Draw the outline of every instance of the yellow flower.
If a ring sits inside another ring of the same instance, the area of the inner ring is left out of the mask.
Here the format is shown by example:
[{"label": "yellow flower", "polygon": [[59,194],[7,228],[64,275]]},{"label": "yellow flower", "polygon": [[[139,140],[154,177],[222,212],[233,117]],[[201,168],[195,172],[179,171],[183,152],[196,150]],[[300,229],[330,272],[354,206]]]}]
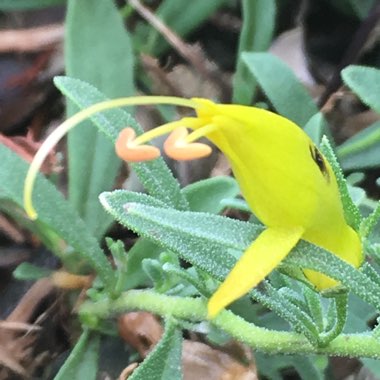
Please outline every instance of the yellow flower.
[{"label": "yellow flower", "polygon": [[[258,108],[235,105],[220,105],[204,99],[192,99],[196,104],[197,117],[183,119],[160,127],[136,139],[129,134],[126,139],[125,133],[133,133],[133,129],[127,129],[121,135],[116,145],[119,156],[133,161],[135,152],[138,162],[142,157],[138,152],[148,149],[152,155],[150,159],[160,155],[156,147],[140,145],[150,139],[173,130],[164,147],[166,154],[175,159],[189,159],[201,157],[210,153],[210,148],[206,145],[192,142],[201,137],[207,137],[227,156],[244,197],[255,214],[268,227],[248,248],[220,287],[211,298],[208,305],[210,318],[214,316],[223,308],[246,293],[268,275],[290,251],[301,238],[329,250],[356,267],[362,263],[362,251],[360,239],[357,233],[346,223],[335,176],[329,164],[305,133],[292,122],[278,115]],[[336,281],[322,274],[306,269],[305,274],[318,289],[322,290],[336,285]],[[187,128],[195,131],[187,136]]]},{"label": "yellow flower", "polygon": [[[208,302],[208,312],[210,318],[254,287],[261,281],[281,262],[301,238],[330,251],[357,268],[363,261],[360,236],[346,222],[335,176],[329,164],[310,139],[297,125],[285,118],[268,111],[248,106],[216,104],[206,99],[195,98],[190,100],[160,97],[146,97],[142,98],[136,97],[122,104],[168,103],[187,106],[195,109],[197,117],[189,117],[163,125],[140,136],[136,137],[132,128],[127,128],[121,132],[116,143],[116,153],[125,161],[141,161],[154,159],[160,155],[160,150],[145,143],[162,134],[171,133],[164,145],[165,152],[174,159],[185,160],[203,157],[209,154],[212,149],[208,146],[195,141],[204,136],[211,141],[226,155],[241,189],[242,194],[255,214],[267,228],[247,249],[227,277]],[[320,291],[337,285],[336,281],[320,273],[310,270],[305,270],[305,275]],[[105,107],[92,112],[100,112]],[[189,135],[188,129],[193,130]]]}]

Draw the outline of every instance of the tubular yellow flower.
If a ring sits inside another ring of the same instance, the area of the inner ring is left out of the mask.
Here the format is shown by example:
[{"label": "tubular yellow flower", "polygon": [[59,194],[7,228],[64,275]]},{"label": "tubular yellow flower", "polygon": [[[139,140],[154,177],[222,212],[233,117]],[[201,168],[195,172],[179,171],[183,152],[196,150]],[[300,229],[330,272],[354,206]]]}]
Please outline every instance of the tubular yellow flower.
[{"label": "tubular yellow flower", "polygon": [[[187,160],[206,156],[212,151],[207,145],[195,142],[201,137],[206,137],[216,145],[227,157],[241,189],[242,194],[257,217],[268,227],[248,248],[222,284],[209,300],[208,307],[209,318],[213,317],[222,309],[246,293],[266,277],[286,256],[301,238],[330,251],[355,267],[359,267],[363,260],[361,241],[357,233],[346,223],[335,176],[329,164],[305,133],[296,125],[287,119],[268,111],[248,106],[216,104],[209,100],[196,98],[189,100],[178,98],[152,97],[144,97],[144,103],[136,97],[123,104],[118,103],[115,107],[123,105],[168,103],[187,106],[195,109],[197,117],[188,117],[166,124],[137,137],[131,128],[123,129],[116,143],[116,151],[119,157],[127,161],[142,161],[156,158],[159,154],[158,149],[144,144],[154,138],[164,134],[171,133],[164,145],[165,152],[174,159]],[[305,270],[305,275],[320,291],[337,285],[336,281],[320,273],[310,270]],[[92,107],[91,113],[87,111],[86,117],[105,109],[101,103]],[[193,130],[189,135],[187,129]]]},{"label": "tubular yellow flower", "polygon": [[[222,309],[254,287],[267,276],[302,238],[334,253],[357,268],[362,262],[362,246],[358,234],[346,223],[335,176],[329,164],[305,133],[296,125],[287,119],[273,113],[253,107],[217,104],[205,99],[191,99],[198,104],[196,108],[197,117],[183,119],[152,131],[150,137],[156,137],[162,133],[159,129],[164,128],[166,133],[173,130],[164,147],[166,154],[175,159],[191,159],[204,156],[208,151],[192,141],[205,136],[216,145],[228,158],[243,195],[257,217],[268,227],[248,248],[222,284],[209,300],[208,307],[209,317],[213,317]],[[320,291],[337,285],[336,281],[320,273],[305,269],[305,275]],[[195,130],[188,135],[184,127]],[[148,141],[141,136],[141,143]],[[127,144],[123,147],[128,150]]]}]

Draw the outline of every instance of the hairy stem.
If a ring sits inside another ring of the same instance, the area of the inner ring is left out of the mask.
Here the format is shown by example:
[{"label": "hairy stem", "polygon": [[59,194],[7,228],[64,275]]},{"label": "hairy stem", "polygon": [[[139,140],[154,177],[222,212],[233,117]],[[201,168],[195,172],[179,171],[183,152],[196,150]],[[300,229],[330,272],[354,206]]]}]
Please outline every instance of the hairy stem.
[{"label": "hairy stem", "polygon": [[[223,311],[215,318],[209,322],[238,340],[247,344],[254,349],[269,353],[300,354],[327,354],[335,356],[364,357],[380,359],[380,341],[367,333],[359,334],[341,334],[325,347],[319,348],[312,345],[304,336],[292,332],[276,331],[266,329],[247,322],[229,311]],[[110,317],[117,313],[125,312],[129,310],[145,310],[163,316],[168,316],[191,321],[201,321],[206,319],[207,313],[206,302],[200,299],[176,297],[159,294],[150,290],[132,290],[122,294],[119,298],[112,300],[108,299],[93,303],[88,301],[83,304],[80,310],[81,319],[85,323],[96,323],[96,320]]]}]

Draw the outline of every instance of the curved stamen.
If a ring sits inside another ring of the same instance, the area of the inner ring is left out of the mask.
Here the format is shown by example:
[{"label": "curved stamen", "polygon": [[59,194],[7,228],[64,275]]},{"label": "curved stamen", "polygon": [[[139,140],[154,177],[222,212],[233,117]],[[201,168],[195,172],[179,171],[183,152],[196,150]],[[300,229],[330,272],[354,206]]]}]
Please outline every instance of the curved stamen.
[{"label": "curved stamen", "polygon": [[202,143],[198,143],[188,142],[188,138],[191,134],[189,135],[186,127],[179,127],[173,131],[164,144],[164,149],[166,154],[170,157],[176,160],[191,160],[205,157],[211,154],[212,148],[207,145]]},{"label": "curved stamen", "polygon": [[173,131],[174,130],[180,128],[184,125],[194,128],[202,126],[202,121],[196,118],[187,117],[189,118],[183,118],[177,121],[167,123],[151,130],[137,137],[136,138],[135,131],[129,127],[121,131],[116,141],[115,146],[117,156],[127,162],[139,162],[151,160],[158,158],[160,155],[159,149],[150,145],[145,145],[143,144],[155,138]]},{"label": "curved stamen", "polygon": [[116,141],[115,146],[115,150],[118,157],[125,161],[132,162],[139,162],[151,160],[158,158],[160,155],[160,151],[157,147],[150,145],[142,145],[136,144],[136,134],[134,128],[128,127],[121,131]]},{"label": "curved stamen", "polygon": [[24,208],[29,218],[33,220],[37,218],[37,214],[33,206],[32,199],[32,193],[36,177],[42,164],[49,153],[65,134],[81,122],[100,112],[119,107],[140,105],[159,104],[167,104],[179,106],[183,106],[195,109],[200,105],[196,101],[176,97],[154,96],[140,96],[136,97],[132,97],[109,100],[95,104],[79,112],[68,119],[54,130],[43,143],[34,158],[29,168],[24,185]]}]

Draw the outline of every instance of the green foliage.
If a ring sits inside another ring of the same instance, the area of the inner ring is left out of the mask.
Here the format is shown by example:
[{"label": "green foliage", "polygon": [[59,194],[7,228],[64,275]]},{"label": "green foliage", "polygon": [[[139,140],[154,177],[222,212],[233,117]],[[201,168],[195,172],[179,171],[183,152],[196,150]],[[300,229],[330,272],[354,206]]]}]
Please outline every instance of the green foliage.
[{"label": "green foliage", "polygon": [[182,338],[181,333],[176,324],[175,320],[171,319],[167,319],[166,321],[164,334],[160,341],[144,361],[134,372],[130,378],[132,380],[143,380],[147,379],[156,380],[165,380],[180,379],[182,378],[181,371]]},{"label": "green foliage", "polygon": [[318,110],[315,104],[305,88],[299,82],[289,67],[278,58],[268,53],[242,53],[242,59],[258,83],[270,102],[278,113],[293,121],[300,126],[303,127]]},{"label": "green foliage", "polygon": [[[177,253],[183,259],[208,273],[216,279],[223,280],[234,264],[240,252],[244,251],[248,246],[262,231],[263,227],[219,216],[204,213],[192,212],[183,212],[154,205],[154,199],[125,191],[119,191],[110,193],[103,193],[100,198],[103,205],[119,222],[163,247]],[[336,256],[310,243],[301,241],[294,249],[285,261],[298,267],[313,269],[324,273],[337,280],[374,307],[380,306],[380,275],[376,276],[376,281],[365,273],[359,271]],[[155,234],[149,234],[152,230]]]},{"label": "green foliage", "polygon": [[52,271],[48,269],[42,268],[26,262],[24,262],[17,267],[13,273],[13,275],[16,279],[21,280],[36,280],[50,275]]},{"label": "green foliage", "polygon": [[[308,357],[297,355],[292,356],[274,355],[267,355],[260,353],[255,353],[255,357],[256,363],[261,375],[273,380],[282,380],[283,378],[281,372],[294,366],[294,368],[302,379],[324,380],[325,378],[323,374],[320,370],[319,360],[314,357]],[[322,364],[322,368],[327,366],[326,359]]]},{"label": "green foliage", "polygon": [[341,74],[343,80],[348,87],[352,89],[355,94],[359,96],[362,101],[371,108],[380,113],[380,89],[378,85],[380,78],[380,70],[373,68],[361,66],[349,66],[343,70]]},{"label": "green foliage", "polygon": [[375,122],[346,141],[337,148],[337,154],[341,162],[342,168],[347,171],[358,170],[377,167],[380,166],[380,158],[379,154],[380,146],[380,122]]},{"label": "green foliage", "polygon": [[238,51],[238,56],[237,65],[233,81],[233,92],[232,99],[234,103],[250,105],[255,92],[256,80],[250,73],[242,58],[242,52],[255,52],[264,51],[268,49],[274,33],[276,10],[276,2],[273,0],[242,0],[243,14],[243,24],[240,35]]},{"label": "green foliage", "polygon": [[[122,190],[110,191],[121,164],[114,154],[114,143],[120,131],[128,125],[141,135],[142,129],[127,111],[114,109],[94,115],[81,127],[70,133],[68,144],[69,176],[69,202],[65,200],[52,184],[40,176],[37,181],[34,201],[40,218],[34,224],[22,214],[22,182],[28,165],[6,147],[0,145],[1,209],[38,235],[61,260],[66,268],[74,272],[88,272],[91,267],[98,277],[79,311],[84,331],[55,379],[96,379],[101,334],[90,332],[89,328],[109,334],[115,333],[109,326],[116,314],[131,310],[148,310],[165,318],[165,332],[160,342],[132,375],[131,379],[181,379],[181,326],[191,330],[199,321],[206,335],[214,328],[214,336],[239,339],[257,351],[279,353],[341,355],[380,359],[379,328],[371,331],[368,325],[380,311],[380,275],[377,265],[366,263],[358,270],[326,250],[302,240],[269,278],[238,302],[212,320],[206,321],[206,300],[225,278],[242,253],[265,228],[254,219],[244,222],[217,215],[229,207],[250,213],[247,203],[238,197],[240,187],[234,178],[216,177],[194,183],[182,189],[162,159],[131,165],[148,195]],[[347,222],[360,232],[375,262],[378,248],[370,240],[380,216],[380,207],[369,200],[362,189],[347,185],[338,158],[346,171],[379,166],[380,126],[377,122],[339,146],[336,155],[323,134],[329,135],[327,122],[293,72],[276,57],[264,52],[269,46],[275,27],[276,1],[243,0],[243,21],[233,86],[234,102],[250,104],[259,86],[275,110],[304,128],[330,162],[337,178]],[[106,99],[134,94],[134,55],[143,50],[158,56],[170,47],[153,27],[139,24],[133,36],[129,36],[124,27],[121,14],[112,0],[98,2],[68,0],[66,49],[66,73],[76,78],[56,77],[55,84],[69,100],[68,115]],[[186,36],[225,4],[225,0],[211,1],[163,0],[154,13],[180,36]],[[281,379],[281,370],[293,367],[303,379],[322,379],[328,356],[267,357],[257,352],[257,363],[262,374],[272,379]],[[341,72],[344,81],[363,102],[375,111],[380,112],[380,70],[352,65]],[[113,219],[141,236],[131,248],[126,249],[121,241],[105,240],[113,261],[113,267],[98,244]],[[302,268],[315,270],[338,280],[342,285],[319,294],[303,275]],[[41,7],[63,2],[62,0],[12,1],[0,0],[0,9],[15,9]],[[341,0],[337,6],[363,19],[373,0]],[[21,264],[14,273],[18,279],[37,279],[49,275],[50,271],[28,264]],[[379,363],[364,358],[362,362],[376,372]],[[370,216],[363,219],[358,207],[364,204]],[[138,81],[147,86],[146,78],[138,72]],[[132,290],[147,287],[153,290]],[[128,14],[134,11],[128,4]]]},{"label": "green foliage", "polygon": [[[126,191],[116,191],[111,193],[103,193],[99,198],[107,211],[111,213],[117,221],[164,248],[176,252],[185,260],[213,275],[216,279],[223,279],[231,268],[235,260],[232,250],[243,250],[263,228],[223,217],[199,212],[183,212],[154,205],[154,198],[139,195]],[[156,231],[153,235],[148,231]]]},{"label": "green foliage", "polygon": [[326,120],[324,116],[321,112],[317,113],[311,117],[304,127],[304,130],[309,136],[316,145],[319,146],[323,136],[323,135],[327,133],[328,127]]},{"label": "green foliage", "polygon": [[[95,7],[92,0],[69,0],[66,21],[65,55],[67,75],[89,82],[110,97],[128,96],[134,94],[133,57],[131,42],[113,0],[105,0],[98,2]],[[112,221],[104,212],[97,199],[99,193],[112,188],[114,182],[120,166],[120,161],[114,153],[114,146],[92,126],[90,121],[85,121],[83,125],[69,133],[68,143],[69,185],[69,198],[72,203],[93,233],[98,239],[102,237]],[[69,101],[66,112],[70,116],[79,109]]]},{"label": "green foliage", "polygon": [[239,194],[240,190],[236,180],[230,177],[214,177],[191,184],[184,188],[182,191],[189,203],[189,207],[191,211],[196,211],[217,214],[221,212],[225,207],[223,203],[224,199],[234,198]]},{"label": "green foliage", "polygon": [[67,379],[80,380],[84,379],[93,380],[97,379],[98,356],[100,344],[100,338],[99,334],[88,331],[90,330],[85,330],[80,337],[75,346],[72,350],[68,358],[60,369],[56,376],[55,375],[54,380],[65,380]]},{"label": "green foliage", "polygon": [[[56,254],[63,259],[68,256],[68,249],[62,244],[62,240],[75,251],[76,257],[76,266],[78,266],[79,260],[84,260],[87,265],[91,265],[103,282],[109,289],[113,287],[114,279],[114,275],[110,265],[103,252],[100,248],[97,241],[91,234],[84,223],[80,218],[77,213],[52,184],[40,175],[36,183],[34,193],[34,203],[39,214],[39,218],[35,224],[26,223],[26,227],[30,227],[41,235],[50,238],[47,242],[48,246],[53,249]],[[23,208],[23,182],[29,165],[15,153],[3,145],[0,145],[0,175],[1,179],[0,190],[0,195],[2,199],[10,200],[19,207]]]},{"label": "green foliage", "polygon": [[346,222],[353,228],[358,232],[360,225],[361,221],[361,217],[359,209],[354,203],[350,196],[346,181],[343,174],[342,170],[339,165],[337,159],[327,138],[323,137],[321,145],[321,150],[331,165],[338,183],[339,190],[341,199],[343,206]]},{"label": "green foliage", "polygon": [[[378,154],[380,147],[379,122],[376,122],[371,125],[348,140],[338,147],[337,153],[342,163],[343,170],[354,170],[377,167],[380,165],[379,154]],[[367,105],[375,111],[380,113],[380,90],[378,85],[380,78],[380,70],[373,68],[361,66],[349,66],[342,71],[342,77],[346,85],[361,99],[363,103]]]},{"label": "green foliage", "polygon": [[[212,213],[220,213],[225,207],[222,200],[235,197],[240,191],[235,180],[229,177],[215,177],[209,179],[197,182],[182,189],[182,193],[188,201],[190,210],[195,211],[200,211]],[[158,246],[150,241],[143,238],[140,238],[128,252],[128,260],[127,271],[125,279],[124,289],[128,289],[139,286],[146,285],[150,283],[146,275],[146,271],[143,269],[142,264],[145,259],[153,259],[157,258],[162,249]]]}]

